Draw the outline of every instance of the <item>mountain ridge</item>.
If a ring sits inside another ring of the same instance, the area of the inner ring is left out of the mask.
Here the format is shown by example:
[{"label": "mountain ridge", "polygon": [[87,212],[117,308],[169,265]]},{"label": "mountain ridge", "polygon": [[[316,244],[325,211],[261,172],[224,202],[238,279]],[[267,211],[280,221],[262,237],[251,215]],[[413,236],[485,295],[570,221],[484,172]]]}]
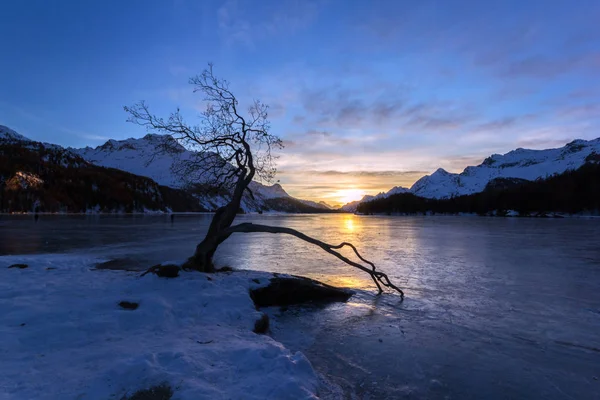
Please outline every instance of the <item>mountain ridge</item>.
[{"label": "mountain ridge", "polygon": [[[491,181],[497,178],[518,179],[533,181],[550,177],[571,170],[575,170],[585,164],[589,157],[597,157],[600,152],[600,138],[588,140],[577,139],[568,143],[563,147],[539,150],[519,148],[503,154],[492,154],[477,166],[468,166],[460,173],[452,173],[440,168],[431,174],[423,176],[412,185],[410,189],[403,188],[406,192],[428,199],[445,199],[482,192]],[[359,201],[346,204],[340,208],[344,211],[354,212],[360,204],[376,199],[385,198],[391,195],[387,192],[376,196],[366,196]]]},{"label": "mountain ridge", "polygon": [[[193,159],[198,153],[186,149],[169,135],[148,134],[141,138],[130,138],[122,140],[111,139],[96,148],[88,147],[78,149],[74,148],[70,149],[89,162],[101,166],[115,168],[139,175],[148,177],[165,186],[180,189],[189,184],[178,173],[174,172],[180,164]],[[289,195],[279,183],[268,186],[253,180],[248,188],[253,192],[254,200],[247,193],[242,200],[242,208],[246,211],[260,212],[264,208],[267,200],[280,198],[293,199],[310,207],[327,210],[325,206],[308,200],[296,199]],[[199,194],[199,198],[203,206],[208,209],[215,209],[227,203],[228,199],[226,192],[206,195]],[[169,146],[171,151],[167,152],[159,150],[166,142]]]},{"label": "mountain ridge", "polygon": [[[199,185],[188,189],[183,182],[178,182],[171,169],[174,160],[157,149],[167,140],[183,160],[192,154],[170,137],[149,134],[140,139],[110,140],[95,148],[88,147],[81,149],[65,148],[59,145],[34,141],[1,124],[0,127],[0,180],[0,189],[10,191],[0,194],[10,201],[21,203],[17,211],[32,211],[39,208],[40,198],[44,204],[56,204],[50,207],[53,212],[59,210],[61,201],[77,212],[97,211],[102,212],[118,212],[116,203],[109,201],[110,196],[119,197],[119,193],[107,193],[104,197],[90,193],[90,188],[82,183],[71,188],[70,196],[53,193],[49,181],[62,188],[64,182],[57,182],[52,173],[70,181],[80,181],[90,176],[113,188],[120,186],[112,177],[119,177],[127,182],[128,203],[120,208],[126,212],[150,210],[171,211],[167,197],[179,204],[177,211],[213,211],[230,201],[225,190],[218,191]],[[242,212],[282,211],[287,212],[326,212],[330,210],[323,205],[309,201],[292,198],[279,183],[268,186],[253,181],[250,186],[254,196],[245,195],[242,204]],[[88,199],[102,197],[100,208],[87,205]],[[136,192],[138,186],[146,188],[145,194]],[[83,191],[87,197],[83,199],[74,191]],[[44,180],[39,175],[39,171],[45,171]],[[198,205],[192,205],[192,197]],[[116,152],[122,157],[114,157]]]}]

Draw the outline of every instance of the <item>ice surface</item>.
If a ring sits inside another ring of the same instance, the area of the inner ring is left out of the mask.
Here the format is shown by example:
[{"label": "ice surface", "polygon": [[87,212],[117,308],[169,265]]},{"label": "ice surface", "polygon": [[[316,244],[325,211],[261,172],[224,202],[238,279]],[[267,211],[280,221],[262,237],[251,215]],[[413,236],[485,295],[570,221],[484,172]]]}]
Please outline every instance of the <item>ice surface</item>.
[{"label": "ice surface", "polygon": [[[599,371],[600,327],[600,225],[596,218],[534,219],[466,217],[390,217],[331,214],[325,215],[245,215],[236,217],[236,222],[254,222],[297,229],[329,243],[351,242],[408,294],[402,305],[394,295],[376,296],[369,276],[295,238],[272,234],[232,235],[216,253],[216,264],[308,276],[332,284],[360,289],[349,303],[314,309],[271,310],[273,338],[290,350],[289,357],[299,350],[308,357],[314,369],[346,389],[346,398],[383,399],[600,399]],[[189,302],[169,290],[180,282],[193,299],[203,298],[203,291],[226,304],[225,299],[210,290],[209,282],[149,281],[156,300],[140,286],[144,281],[124,273],[86,270],[94,261],[117,257],[134,259],[143,268],[159,262],[180,261],[189,256],[209,225],[211,215],[176,215],[173,224],[168,216],[41,216],[36,224],[32,216],[4,216],[0,216],[0,274],[0,334],[1,386],[43,361],[3,366],[4,356],[19,357],[12,348],[29,336],[16,325],[28,321],[9,316],[25,307],[42,307],[44,284],[52,305],[61,290],[78,295],[73,314],[103,327],[110,315],[134,316],[113,308],[117,301],[142,299],[139,311],[146,314],[144,303],[150,302],[157,310],[151,314],[170,321],[149,321],[149,326],[162,328],[157,337],[167,337],[165,346],[150,347],[147,353],[159,353],[173,345],[186,349],[185,335],[200,341],[213,339],[212,330],[236,330],[239,340],[250,340],[248,326],[254,318],[227,319],[228,326],[203,329],[190,322],[176,323],[178,318],[203,320],[201,303]],[[79,268],[95,281],[78,279],[64,285],[51,274],[62,270],[8,270],[3,267],[12,262]],[[39,333],[32,336],[40,354],[47,338]],[[96,377],[92,371],[73,375],[71,379]],[[130,331],[148,341],[152,337],[136,328]],[[83,314],[88,306],[100,315],[92,318]],[[91,337],[99,343],[111,336],[105,333]],[[257,315],[247,299],[240,303]],[[134,348],[132,358],[144,353],[144,349]],[[102,370],[112,371],[112,366],[103,361]],[[18,278],[33,273],[35,280]],[[167,336],[166,329],[181,337]],[[244,291],[248,282],[238,283]]]}]

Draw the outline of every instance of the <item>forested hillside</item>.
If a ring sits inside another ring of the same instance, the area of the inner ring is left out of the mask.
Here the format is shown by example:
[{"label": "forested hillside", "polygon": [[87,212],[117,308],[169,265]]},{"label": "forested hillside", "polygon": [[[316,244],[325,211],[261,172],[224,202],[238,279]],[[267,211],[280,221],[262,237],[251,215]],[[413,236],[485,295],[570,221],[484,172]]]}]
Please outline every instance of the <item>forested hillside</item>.
[{"label": "forested hillside", "polygon": [[150,210],[155,211],[205,211],[194,196],[183,191],[159,185],[151,179],[131,174],[120,170],[92,165],[74,153],[61,147],[34,142],[24,142],[0,138],[0,212],[30,212],[34,211],[47,212],[142,212]]}]

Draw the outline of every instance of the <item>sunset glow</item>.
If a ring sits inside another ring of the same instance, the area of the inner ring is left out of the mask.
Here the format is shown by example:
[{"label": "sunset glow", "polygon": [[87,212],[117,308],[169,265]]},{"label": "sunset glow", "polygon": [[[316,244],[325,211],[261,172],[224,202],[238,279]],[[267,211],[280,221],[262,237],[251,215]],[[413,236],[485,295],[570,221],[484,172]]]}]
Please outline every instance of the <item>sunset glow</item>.
[{"label": "sunset glow", "polygon": [[344,204],[354,201],[359,200],[365,195],[365,191],[361,189],[351,188],[353,189],[344,189],[338,190],[335,194],[335,198],[331,199],[339,203]]}]

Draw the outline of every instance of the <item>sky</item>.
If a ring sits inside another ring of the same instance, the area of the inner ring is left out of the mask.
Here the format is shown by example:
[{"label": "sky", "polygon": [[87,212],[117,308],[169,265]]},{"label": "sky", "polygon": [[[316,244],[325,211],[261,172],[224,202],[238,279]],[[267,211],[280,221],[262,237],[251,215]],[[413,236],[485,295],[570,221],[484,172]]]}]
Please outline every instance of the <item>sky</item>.
[{"label": "sky", "polygon": [[600,0],[485,0],[390,0],[260,0],[68,1],[4,1],[0,6],[0,123],[30,138],[74,147],[97,146],[112,138],[142,137],[146,132],[141,127],[127,123],[123,107],[145,99],[155,113],[165,115],[179,106],[192,125],[201,109],[202,99],[193,93],[187,80],[213,62],[216,74],[228,80],[243,106],[256,98],[270,105],[271,130],[285,141],[285,149],[279,154],[277,179],[292,196],[337,204],[398,186],[410,186],[417,179],[440,168],[456,173],[494,153],[504,153],[518,147],[542,149],[561,146],[575,138],[590,139],[600,136]]}]

